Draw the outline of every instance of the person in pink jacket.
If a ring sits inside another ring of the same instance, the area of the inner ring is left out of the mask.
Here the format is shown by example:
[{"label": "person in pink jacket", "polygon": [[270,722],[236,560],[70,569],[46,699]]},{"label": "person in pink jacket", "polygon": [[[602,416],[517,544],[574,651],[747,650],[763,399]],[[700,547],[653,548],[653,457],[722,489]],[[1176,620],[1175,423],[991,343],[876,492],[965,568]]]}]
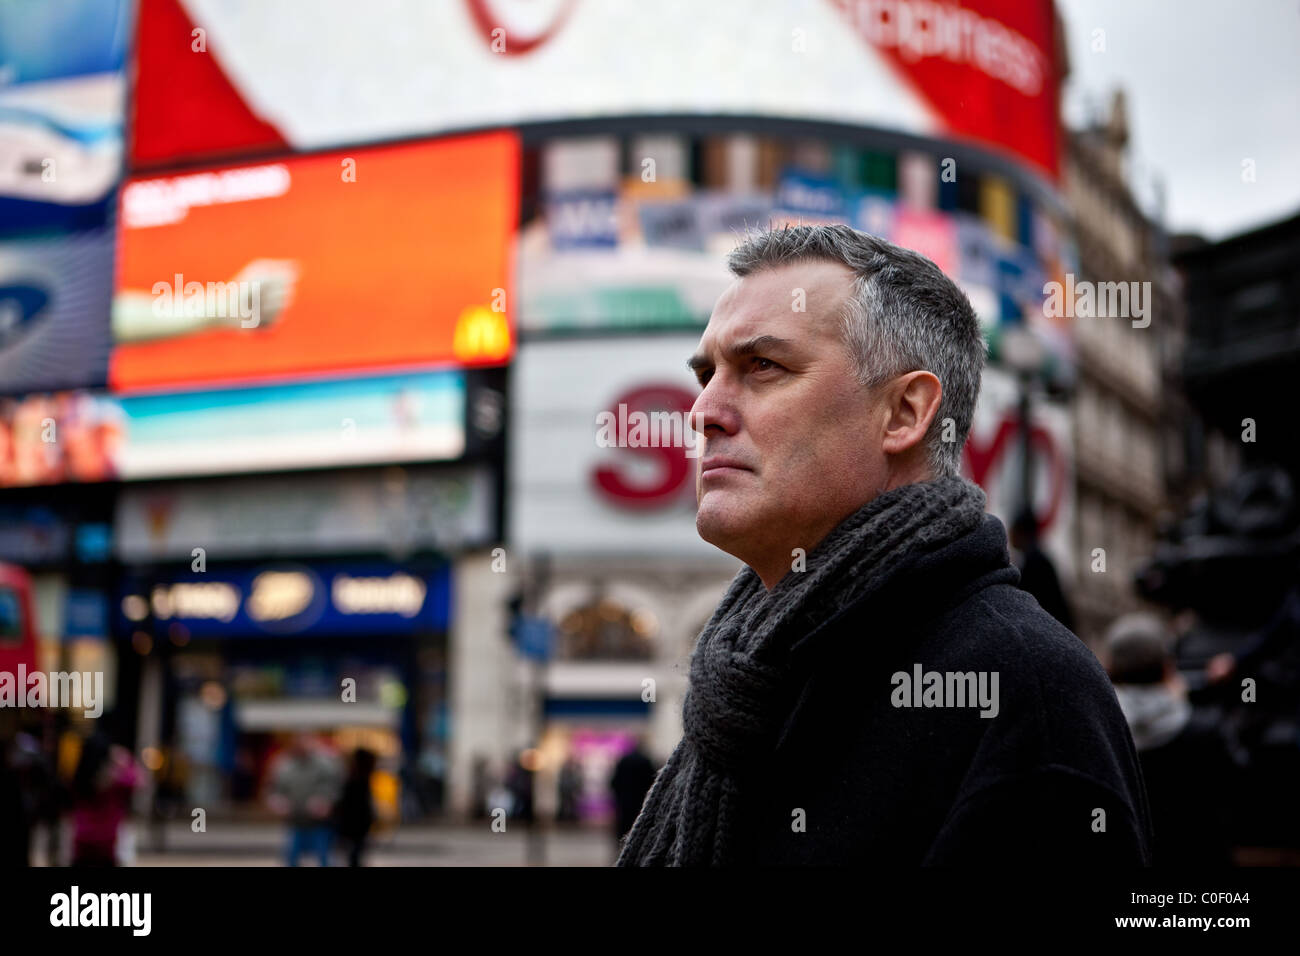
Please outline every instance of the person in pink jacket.
[{"label": "person in pink jacket", "polygon": [[131,795],[141,781],[141,772],[131,753],[125,748],[111,743],[101,732],[85,740],[73,782],[73,833],[72,866],[113,866],[117,864],[117,843],[120,826],[129,811]]}]

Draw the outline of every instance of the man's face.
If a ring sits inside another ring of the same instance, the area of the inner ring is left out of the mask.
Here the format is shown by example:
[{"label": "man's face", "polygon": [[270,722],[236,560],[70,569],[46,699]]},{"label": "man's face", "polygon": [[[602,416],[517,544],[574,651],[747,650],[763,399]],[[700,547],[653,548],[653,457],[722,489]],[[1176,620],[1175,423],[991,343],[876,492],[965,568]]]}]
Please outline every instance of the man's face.
[{"label": "man's face", "polygon": [[[873,397],[857,380],[856,369],[843,342],[838,315],[851,292],[853,273],[838,262],[806,261],[760,271],[735,281],[718,301],[692,362],[703,389],[692,410],[691,424],[704,438],[697,474],[697,530],[704,539],[751,565],[764,579],[790,571],[792,548],[810,550],[837,524],[880,491],[887,480],[886,460],[880,446],[884,417]],[[794,311],[799,289],[804,292],[806,311]]]}]

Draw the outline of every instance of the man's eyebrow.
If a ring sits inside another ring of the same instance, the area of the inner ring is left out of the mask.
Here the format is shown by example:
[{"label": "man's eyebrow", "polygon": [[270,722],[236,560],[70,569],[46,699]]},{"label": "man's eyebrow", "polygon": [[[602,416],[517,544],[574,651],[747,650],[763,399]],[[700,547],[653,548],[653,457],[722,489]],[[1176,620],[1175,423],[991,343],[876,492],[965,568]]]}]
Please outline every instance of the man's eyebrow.
[{"label": "man's eyebrow", "polygon": [[[768,334],[764,334],[726,346],[723,350],[731,359],[762,353],[786,351],[795,344],[790,340]],[[697,354],[688,359],[687,367],[693,371],[710,368],[714,364],[709,358]]]}]

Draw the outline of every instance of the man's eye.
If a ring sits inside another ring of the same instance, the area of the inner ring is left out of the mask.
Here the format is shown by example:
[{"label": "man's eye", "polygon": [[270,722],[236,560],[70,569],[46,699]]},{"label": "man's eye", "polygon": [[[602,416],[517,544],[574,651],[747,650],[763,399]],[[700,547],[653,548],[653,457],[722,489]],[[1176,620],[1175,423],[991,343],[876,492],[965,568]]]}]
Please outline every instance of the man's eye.
[{"label": "man's eye", "polygon": [[778,367],[776,363],[766,358],[756,357],[754,361],[757,370],[761,371]]}]

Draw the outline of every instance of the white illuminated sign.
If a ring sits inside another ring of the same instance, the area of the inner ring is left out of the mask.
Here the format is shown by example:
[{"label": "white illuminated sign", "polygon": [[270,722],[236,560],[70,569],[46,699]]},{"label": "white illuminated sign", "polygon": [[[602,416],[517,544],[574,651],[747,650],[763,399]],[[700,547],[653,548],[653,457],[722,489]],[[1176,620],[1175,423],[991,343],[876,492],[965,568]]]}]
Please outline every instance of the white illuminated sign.
[{"label": "white illuminated sign", "polygon": [[[304,628],[316,622],[301,620],[317,600],[317,578],[307,570],[268,570],[256,574],[249,585],[246,602],[238,587],[228,582],[186,582],[156,585],[151,591],[150,602],[156,619],[205,619],[229,623],[238,615],[241,604],[250,620],[273,630],[276,622],[296,622]],[[334,609],[341,615],[394,615],[414,619],[425,606],[429,584],[420,577],[398,571],[385,575],[357,576],[341,573],[334,576],[330,585],[330,595]],[[124,613],[139,612],[143,618],[143,598],[136,598],[142,607],[136,607],[129,596],[123,603]]]},{"label": "white illuminated sign", "polygon": [[377,577],[352,577],[341,574],[335,577],[332,584],[332,597],[335,608],[342,614],[398,614],[406,618],[414,617],[423,606],[427,588],[424,582],[413,576],[399,572],[387,576]]},{"label": "white illuminated sign", "polygon": [[296,616],[308,608],[315,593],[315,587],[309,575],[298,571],[279,572],[269,571],[258,574],[254,579],[247,603],[247,613],[253,620],[261,622],[285,620]]},{"label": "white illuminated sign", "polygon": [[188,583],[156,586],[151,595],[155,618],[164,620],[174,617],[189,619],[212,619],[230,622],[238,612],[241,596],[239,589],[226,582]]}]

